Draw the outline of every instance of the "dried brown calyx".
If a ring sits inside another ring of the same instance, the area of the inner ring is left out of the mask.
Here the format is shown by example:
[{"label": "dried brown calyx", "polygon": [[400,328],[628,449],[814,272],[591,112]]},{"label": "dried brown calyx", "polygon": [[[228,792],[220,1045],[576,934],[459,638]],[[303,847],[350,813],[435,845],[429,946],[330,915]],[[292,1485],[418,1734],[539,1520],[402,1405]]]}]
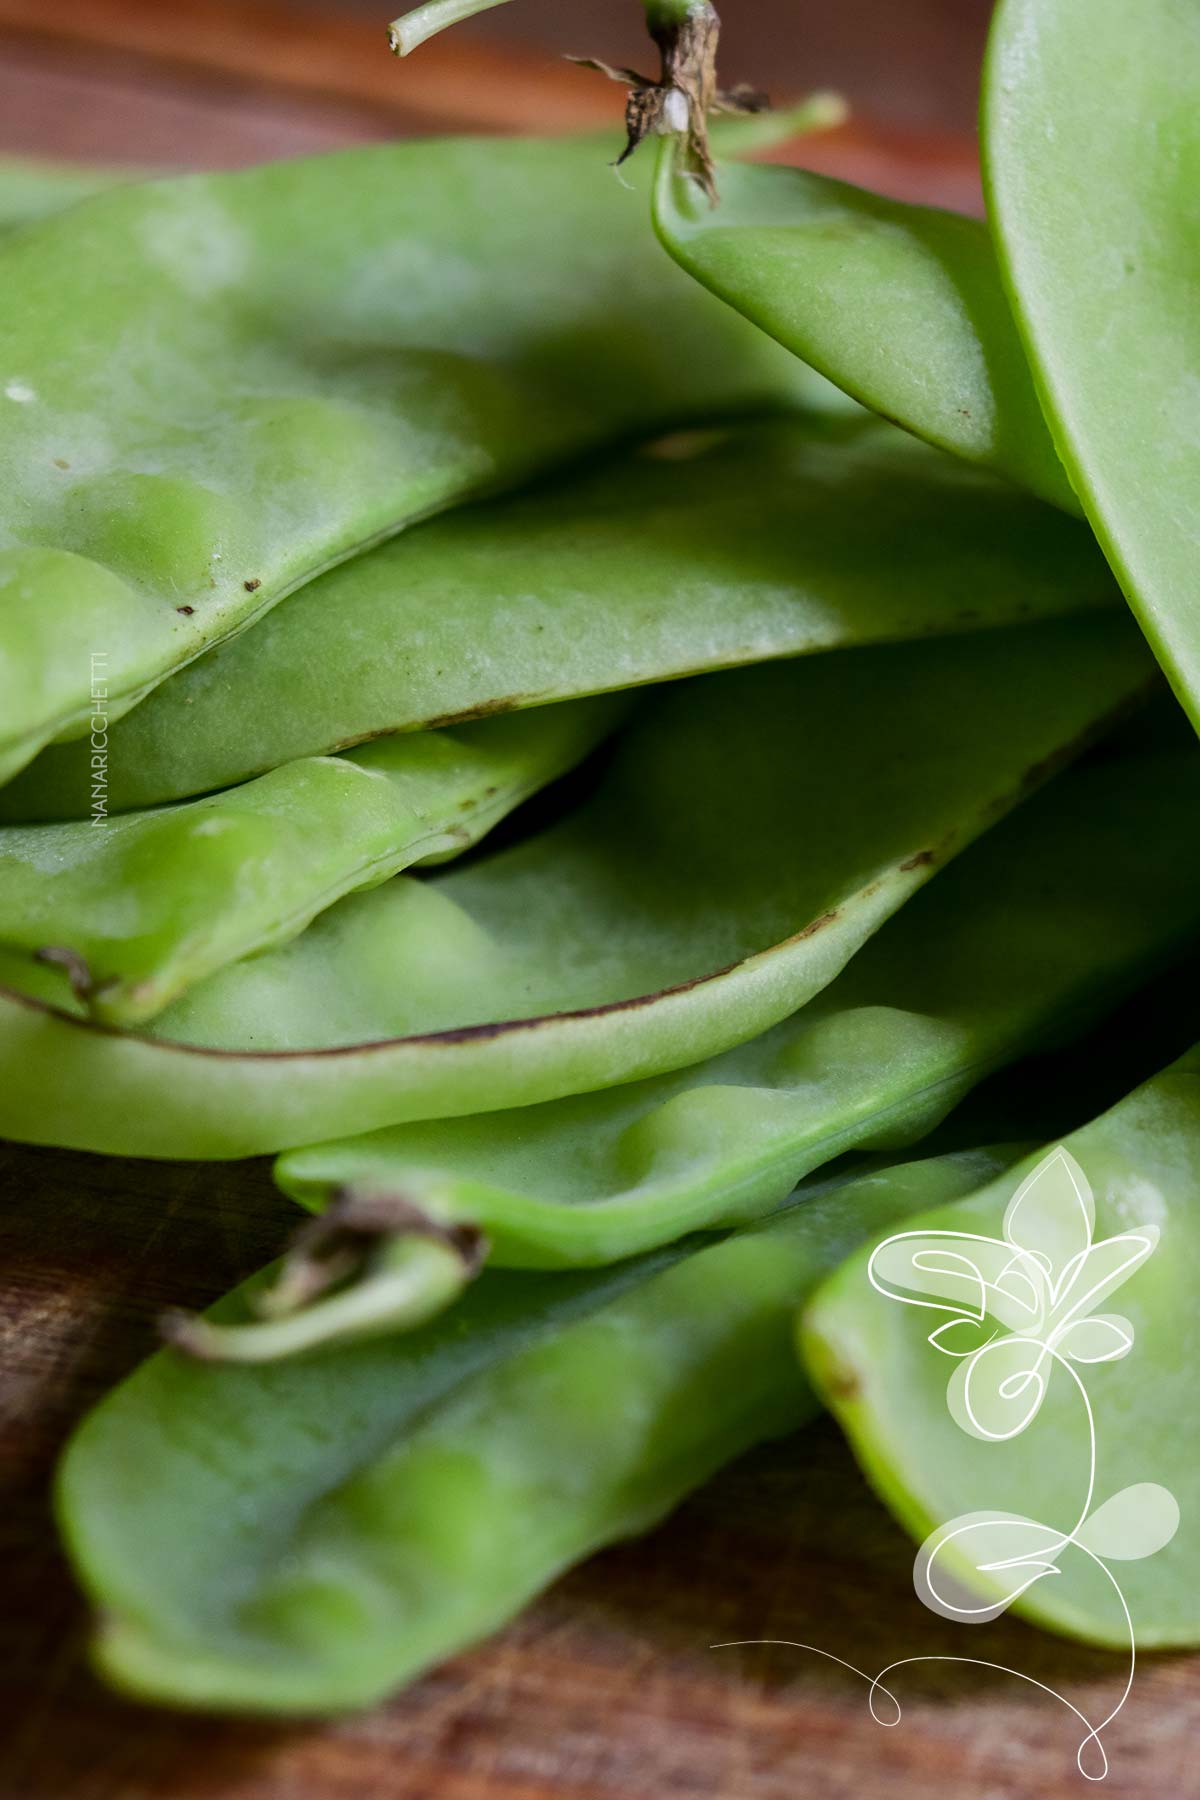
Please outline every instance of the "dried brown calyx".
[{"label": "dried brown calyx", "polygon": [[649,134],[677,133],[681,141],[684,166],[700,184],[711,202],[717,199],[714,167],[708,139],[708,117],[715,112],[757,113],[769,108],[767,96],[744,85],[725,90],[718,87],[716,69],[720,22],[715,9],[704,0],[688,9],[666,6],[650,13],[650,34],[659,48],[661,68],[656,79],[632,69],[614,67],[591,56],[568,59],[629,87],[625,119],[627,140],[616,166],[626,161]]}]

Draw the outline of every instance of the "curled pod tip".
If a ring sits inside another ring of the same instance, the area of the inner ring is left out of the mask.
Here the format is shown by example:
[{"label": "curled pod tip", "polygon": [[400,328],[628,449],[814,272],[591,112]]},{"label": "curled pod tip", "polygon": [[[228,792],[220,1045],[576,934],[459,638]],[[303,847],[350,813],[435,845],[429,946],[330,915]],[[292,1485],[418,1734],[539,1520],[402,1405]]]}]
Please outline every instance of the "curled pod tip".
[{"label": "curled pod tip", "polygon": [[280,1360],[302,1352],[381,1333],[409,1330],[425,1322],[455,1300],[484,1265],[488,1243],[472,1225],[443,1225],[400,1196],[362,1194],[349,1188],[339,1193],[326,1211],[306,1226],[252,1302],[256,1318],[227,1323],[175,1308],[160,1320],[161,1336],[173,1347],[198,1360],[260,1363]]}]

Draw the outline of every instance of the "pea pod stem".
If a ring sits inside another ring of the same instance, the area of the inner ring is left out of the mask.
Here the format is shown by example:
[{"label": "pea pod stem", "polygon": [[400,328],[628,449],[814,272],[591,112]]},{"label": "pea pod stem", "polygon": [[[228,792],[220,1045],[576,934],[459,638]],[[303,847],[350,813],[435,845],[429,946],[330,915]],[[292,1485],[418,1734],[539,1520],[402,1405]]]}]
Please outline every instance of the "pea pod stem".
[{"label": "pea pod stem", "polygon": [[682,25],[687,18],[695,12],[703,10],[712,11],[711,7],[705,5],[705,0],[644,0],[647,23],[652,34]]},{"label": "pea pod stem", "polygon": [[443,1226],[397,1197],[369,1199],[349,1192],[338,1197],[324,1214],[304,1228],[271,1277],[247,1296],[254,1316],[245,1322],[217,1323],[183,1311],[168,1312],[161,1323],[164,1338],[177,1349],[205,1361],[267,1363],[327,1344],[417,1327],[455,1300],[481,1267],[486,1246],[476,1231]]},{"label": "pea pod stem", "polygon": [[[388,26],[389,44],[395,54],[403,58],[432,37],[481,13],[508,2],[506,0],[428,0],[399,17]],[[680,27],[692,13],[703,11],[713,12],[706,0],[644,0],[648,27],[652,35]]]},{"label": "pea pod stem", "polygon": [[[625,118],[627,143],[616,161],[619,167],[651,133],[673,137],[683,169],[696,180],[711,202],[716,200],[714,166],[708,139],[708,117],[713,111],[758,112],[769,109],[766,96],[743,85],[724,92],[717,87],[717,51],[720,29],[719,15],[708,0],[644,0],[648,30],[660,53],[660,75],[651,78],[629,68],[615,68],[595,58],[571,59],[629,87]],[[395,53],[403,57],[438,32],[504,2],[500,0],[431,0],[392,22],[388,41]]]},{"label": "pea pod stem", "polygon": [[359,1272],[370,1278],[382,1253],[406,1239],[421,1238],[440,1243],[455,1253],[469,1278],[480,1270],[486,1250],[486,1243],[474,1227],[443,1222],[399,1194],[368,1196],[346,1188],[335,1195],[327,1210],[298,1233],[273,1282],[257,1294],[255,1310],[266,1318],[278,1318],[299,1309]]},{"label": "pea pod stem", "polygon": [[435,35],[495,6],[505,4],[508,0],[427,0],[424,4],[397,18],[388,27],[389,44],[395,54],[404,57]]}]

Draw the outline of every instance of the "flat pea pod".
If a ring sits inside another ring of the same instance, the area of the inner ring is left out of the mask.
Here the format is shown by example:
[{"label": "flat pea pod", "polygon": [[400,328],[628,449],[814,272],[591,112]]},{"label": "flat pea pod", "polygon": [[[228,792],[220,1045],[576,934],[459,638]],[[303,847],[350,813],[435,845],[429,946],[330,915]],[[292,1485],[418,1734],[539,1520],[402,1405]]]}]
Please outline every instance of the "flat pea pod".
[{"label": "flat pea pod", "polygon": [[422,880],[404,876],[338,903],[290,944],[218,972],[160,1014],[145,1037],[110,1033],[28,994],[29,962],[5,975],[19,991],[0,998],[0,1131],[23,1140],[167,1157],[238,1156],[283,1149],[419,1118],[493,1111],[641,1078],[703,1059],[765,1030],[817,994],[882,923],[944,863],[1144,695],[1157,675],[1131,621],[1118,614],[758,666],[661,687],[615,742],[612,759],[589,799],[557,824],[479,863]]},{"label": "flat pea pod", "polygon": [[[718,1467],[759,1440],[793,1430],[817,1410],[792,1351],[791,1319],[799,1299],[866,1233],[977,1186],[1007,1159],[978,1152],[860,1177],[845,1187],[801,1193],[798,1204],[767,1227],[696,1251],[691,1245],[586,1276],[487,1273],[452,1315],[411,1335],[376,1338],[261,1369],[202,1364],[162,1351],[102,1402],[77,1431],[58,1474],[57,1508],[73,1563],[101,1617],[92,1653],[104,1678],[141,1699],[243,1712],[326,1712],[372,1703],[432,1664],[497,1629],[568,1566],[606,1544],[649,1528]],[[253,1287],[223,1302],[212,1317],[236,1320],[253,1298]]]},{"label": "flat pea pod", "polygon": [[[688,1231],[742,1223],[771,1209],[809,1172],[851,1148],[893,1149],[930,1131],[974,1084],[1008,1061],[1071,1035],[1177,954],[1200,927],[1200,854],[1187,825],[1200,807],[1200,755],[1185,751],[1114,758],[1061,777],[943,872],[879,931],[823,993],[775,1029],[710,1061],[667,1076],[508,1113],[414,1124],[287,1154],[275,1166],[282,1189],[308,1207],[365,1205],[381,1224],[394,1202],[398,1239],[422,1219],[483,1234],[500,1265],[548,1268],[595,1264],[643,1251]],[[254,1353],[256,1326],[229,1353]]]},{"label": "flat pea pod", "polygon": [[1188,0],[1143,0],[1133,9],[1116,0],[1005,0],[996,11],[985,68],[982,118],[985,184],[1003,275],[1058,450],[1117,578],[1193,724],[1200,727],[1200,619],[1195,605],[1200,481],[1199,334],[1195,303],[1200,244],[1195,198],[1200,179],[1200,11]]},{"label": "flat pea pod", "polygon": [[655,229],[668,252],[697,280],[863,404],[944,450],[999,473],[1071,513],[1081,510],[1046,424],[1000,278],[994,247],[985,224],[952,212],[900,202],[803,169],[766,165],[722,166],[719,204],[712,209],[694,182],[677,172],[673,146],[667,142],[660,151],[653,205]]},{"label": "flat pea pod", "polygon": [[519,481],[567,456],[636,431],[726,409],[782,408],[815,391],[670,268],[646,236],[641,201],[612,180],[596,139],[413,142],[115,189],[9,236],[0,253],[0,773],[12,774],[47,740],[86,733],[97,688],[111,722],[159,681],[333,563],[466,496]]},{"label": "flat pea pod", "polygon": [[233,961],[291,939],[337,899],[414,864],[442,861],[473,845],[525,798],[578,763],[615,726],[627,706],[622,696],[608,696],[479,722],[459,730],[383,738],[343,756],[300,759],[235,789],[182,805],[72,823],[0,827],[0,944],[62,966],[91,1017],[112,1024],[144,1022],[199,981]]},{"label": "flat pea pod", "polygon": [[[114,811],[212,790],[296,758],[335,750],[374,735],[725,666],[878,641],[993,626],[1108,604],[1119,598],[1086,528],[867,416],[752,423],[658,440],[534,492],[456,512],[337,568],[290,597],[249,633],[220,646],[165,683],[106,734],[106,795]],[[0,795],[0,818],[77,818],[87,808],[91,750],[87,739],[50,748]]]},{"label": "flat pea pod", "polygon": [[[912,1236],[880,1253],[867,1273],[876,1244],[865,1246],[818,1292],[806,1315],[802,1342],[810,1375],[841,1422],[869,1478],[904,1527],[923,1540],[976,1514],[1000,1515],[989,1540],[967,1534],[946,1569],[984,1615],[1009,1605],[1039,1625],[1088,1642],[1130,1650],[1131,1629],[1141,1650],[1200,1642],[1200,1467],[1197,1463],[1200,1247],[1195,1201],[1200,1175],[1200,1051],[1193,1050],[1096,1120],[971,1196],[909,1222]],[[939,1324],[950,1347],[954,1363],[927,1336]],[[989,1335],[990,1361],[967,1367]],[[969,1415],[960,1400],[966,1372],[971,1378]],[[949,1265],[962,1272],[957,1284],[942,1278]],[[974,1431],[957,1422],[973,1414]]]}]

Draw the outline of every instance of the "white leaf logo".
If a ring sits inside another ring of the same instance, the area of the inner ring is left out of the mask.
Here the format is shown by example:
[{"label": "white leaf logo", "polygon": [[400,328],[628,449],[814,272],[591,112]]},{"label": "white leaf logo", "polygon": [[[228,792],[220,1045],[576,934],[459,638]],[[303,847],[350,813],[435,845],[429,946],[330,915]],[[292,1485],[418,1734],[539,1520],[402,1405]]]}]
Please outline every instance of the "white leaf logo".
[{"label": "white leaf logo", "polygon": [[925,1605],[943,1616],[965,1623],[986,1623],[997,1617],[1039,1579],[1060,1573],[1053,1559],[1063,1545],[1062,1534],[1015,1513],[979,1511],[965,1514],[934,1530],[919,1548],[914,1565],[914,1586]]},{"label": "white leaf logo", "polygon": [[[881,1242],[869,1258],[868,1275],[875,1290],[890,1299],[942,1315],[926,1341],[954,1364],[946,1385],[949,1413],[963,1432],[990,1445],[1015,1439],[1037,1419],[1056,1364],[1068,1374],[1084,1408],[1089,1456],[1083,1504],[1071,1529],[1061,1531],[1019,1514],[996,1511],[968,1512],[933,1530],[921,1545],[914,1563],[914,1587],[927,1608],[963,1623],[994,1620],[1043,1580],[1062,1577],[1064,1552],[1073,1551],[1103,1569],[1121,1608],[1129,1643],[1129,1679],[1113,1711],[1093,1725],[1065,1695],[1034,1681],[1076,1715],[1086,1730],[1075,1761],[1088,1780],[1103,1780],[1109,1768],[1100,1735],[1122,1709],[1132,1684],[1136,1658],[1131,1611],[1107,1562],[1148,1558],[1170,1542],[1179,1524],[1179,1506],[1168,1490],[1150,1481],[1127,1486],[1093,1510],[1098,1458],[1095,1419],[1081,1369],[1128,1357],[1136,1337],[1129,1318],[1097,1308],[1151,1255],[1159,1239],[1152,1223],[1095,1242],[1095,1207],[1091,1187],[1077,1161],[1061,1145],[1042,1159],[1008,1202],[1000,1238],[946,1230],[901,1232]],[[887,1666],[871,1683],[895,1705],[882,1677],[916,1657]]]},{"label": "white leaf logo", "polygon": [[1095,1510],[1074,1535],[1074,1543],[1097,1557],[1109,1560],[1139,1560],[1155,1554],[1171,1541],[1179,1525],[1180,1515],[1177,1502],[1168,1490],[1156,1483],[1137,1483],[1120,1490]]},{"label": "white leaf logo", "polygon": [[949,1316],[928,1337],[940,1352],[962,1360],[948,1383],[948,1404],[957,1423],[972,1436],[1002,1442],[1024,1432],[1041,1408],[1055,1360],[1083,1364],[1116,1361],[1133,1347],[1134,1329],[1123,1316],[1096,1314],[1095,1309],[1145,1261],[1158,1243],[1158,1228],[1151,1223],[1094,1243],[1095,1211],[1091,1187],[1078,1163],[1063,1146],[1047,1154],[1019,1188],[1005,1211],[1002,1238],[946,1231],[899,1233],[875,1248],[867,1271],[874,1287],[887,1297]]}]

